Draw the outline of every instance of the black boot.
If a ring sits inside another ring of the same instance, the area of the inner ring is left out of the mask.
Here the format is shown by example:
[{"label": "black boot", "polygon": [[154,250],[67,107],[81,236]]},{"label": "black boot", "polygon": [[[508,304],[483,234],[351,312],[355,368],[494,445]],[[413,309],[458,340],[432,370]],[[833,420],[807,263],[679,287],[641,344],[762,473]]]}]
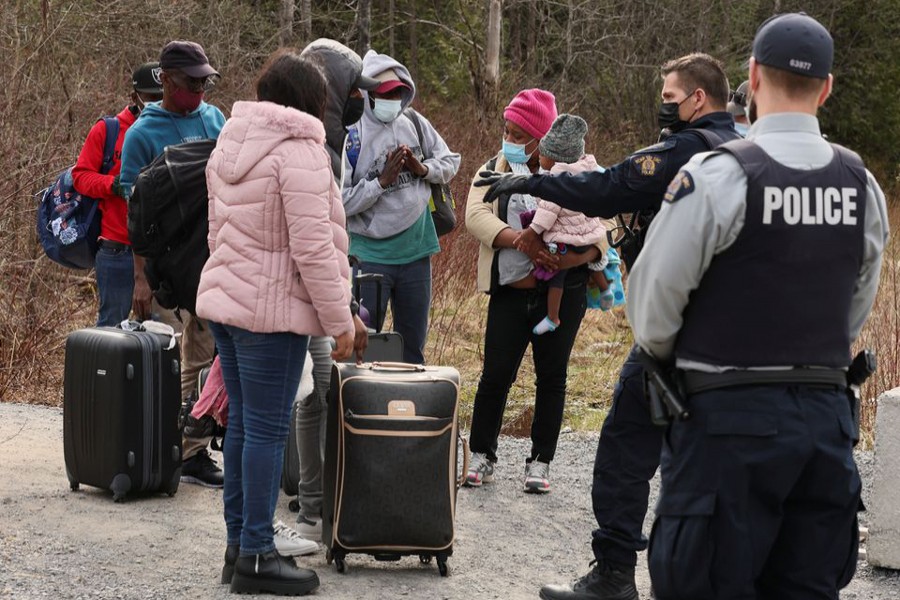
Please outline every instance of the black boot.
[{"label": "black boot", "polygon": [[224,560],[220,584],[230,584],[234,573],[234,566],[239,554],[239,544],[231,544],[226,546]]},{"label": "black boot", "polygon": [[587,574],[574,582],[571,586],[565,585],[544,585],[540,591],[540,598],[544,600],[640,600],[635,583],[634,567],[599,561],[594,561],[592,570]]},{"label": "black boot", "polygon": [[274,551],[268,553],[248,556],[239,556],[236,561],[230,591],[234,593],[250,593],[254,594],[267,593],[277,595],[306,595],[319,587],[319,579],[314,571],[297,567],[292,558],[282,556]]}]

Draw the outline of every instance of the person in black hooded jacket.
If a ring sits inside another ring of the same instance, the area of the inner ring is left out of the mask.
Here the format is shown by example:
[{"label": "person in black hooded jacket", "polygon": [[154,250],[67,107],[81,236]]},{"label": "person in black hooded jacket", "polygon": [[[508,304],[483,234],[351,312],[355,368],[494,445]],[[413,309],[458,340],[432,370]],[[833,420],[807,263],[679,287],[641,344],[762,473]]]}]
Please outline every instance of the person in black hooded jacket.
[{"label": "person in black hooded jacket", "polygon": [[[324,453],[324,424],[326,395],[329,387],[332,361],[330,338],[313,336],[310,341],[308,350],[313,360],[315,388],[312,394],[298,400],[294,426],[299,460],[298,496],[300,511],[297,521],[297,530],[304,538],[316,540],[321,539],[322,499],[322,469]],[[363,97],[359,88],[370,90],[376,88],[381,82],[362,75],[362,60],[356,52],[335,40],[321,38],[312,42],[302,50],[301,56],[318,64],[324,72],[327,84],[327,95],[324,122],[326,134],[326,149],[330,156],[334,176],[340,188],[343,178],[343,155],[348,127],[359,120],[364,110]],[[354,316],[356,327],[355,353],[360,358],[367,342],[367,330],[358,316]]]}]

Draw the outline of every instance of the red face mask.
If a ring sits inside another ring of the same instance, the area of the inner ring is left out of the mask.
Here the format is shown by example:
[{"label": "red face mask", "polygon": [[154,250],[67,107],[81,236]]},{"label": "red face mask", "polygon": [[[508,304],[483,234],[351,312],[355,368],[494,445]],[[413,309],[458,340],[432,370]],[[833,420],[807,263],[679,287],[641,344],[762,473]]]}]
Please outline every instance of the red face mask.
[{"label": "red face mask", "polygon": [[192,92],[179,87],[176,87],[171,96],[172,103],[176,110],[187,113],[196,110],[203,99],[204,92]]}]

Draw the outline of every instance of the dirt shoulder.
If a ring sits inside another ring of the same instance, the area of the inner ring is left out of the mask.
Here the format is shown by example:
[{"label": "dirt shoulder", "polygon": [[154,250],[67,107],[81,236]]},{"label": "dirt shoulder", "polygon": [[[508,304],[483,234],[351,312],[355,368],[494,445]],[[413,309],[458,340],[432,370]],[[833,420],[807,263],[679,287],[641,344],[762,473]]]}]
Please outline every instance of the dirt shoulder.
[{"label": "dirt shoulder", "polygon": [[[19,598],[218,598],[230,597],[226,586],[218,585],[224,541],[220,491],[183,484],[173,499],[161,494],[114,504],[109,493],[84,486],[77,492],[70,491],[64,471],[61,409],[0,403],[0,597]],[[440,578],[434,565],[422,566],[413,558],[381,564],[363,555],[348,556],[348,573],[341,575],[325,564],[323,552],[300,560],[300,564],[318,571],[322,584],[315,596],[325,598],[392,598],[501,599],[535,598],[542,583],[567,581],[586,571],[590,557],[589,536],[594,521],[590,506],[590,476],[597,437],[588,435],[563,435],[551,475],[555,490],[548,496],[525,495],[519,488],[522,465],[528,445],[526,439],[502,438],[496,482],[479,490],[464,489],[459,493],[457,535],[448,578]],[[841,598],[894,598],[900,589],[896,575],[874,571],[861,565],[860,575]],[[649,598],[649,580],[643,553],[638,568],[638,585],[643,598]],[[285,499],[280,500],[277,515],[289,524],[293,520]]]}]

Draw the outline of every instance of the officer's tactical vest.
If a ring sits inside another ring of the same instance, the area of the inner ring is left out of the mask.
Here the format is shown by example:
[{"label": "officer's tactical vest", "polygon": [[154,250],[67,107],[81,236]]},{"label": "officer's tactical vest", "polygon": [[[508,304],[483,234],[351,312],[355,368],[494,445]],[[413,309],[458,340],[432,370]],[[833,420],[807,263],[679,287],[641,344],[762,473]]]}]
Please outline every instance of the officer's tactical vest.
[{"label": "officer's tactical vest", "polygon": [[698,288],[691,294],[675,349],[676,357],[711,364],[744,367],[772,365],[846,367],[850,359],[849,311],[863,257],[867,177],[863,163],[855,153],[833,144],[834,157],[829,165],[817,170],[797,170],[779,164],[753,142],[741,140],[720,146],[719,150],[734,155],[748,176],[745,223],[733,245],[713,259]]}]

